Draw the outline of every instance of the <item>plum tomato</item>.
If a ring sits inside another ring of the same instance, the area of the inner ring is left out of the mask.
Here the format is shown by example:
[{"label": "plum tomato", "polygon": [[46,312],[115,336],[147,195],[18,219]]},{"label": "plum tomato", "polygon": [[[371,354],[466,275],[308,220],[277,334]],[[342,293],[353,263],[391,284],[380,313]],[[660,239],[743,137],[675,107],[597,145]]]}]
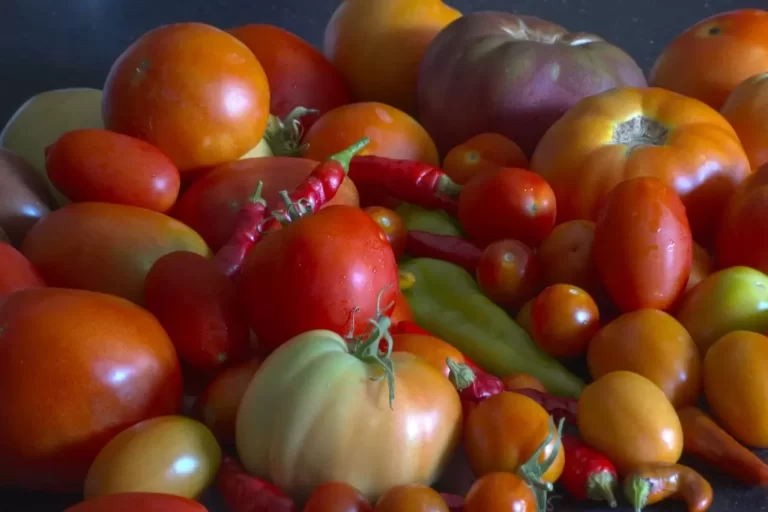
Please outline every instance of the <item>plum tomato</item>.
[{"label": "plum tomato", "polygon": [[516,240],[501,240],[488,245],[485,249],[477,266],[476,277],[481,290],[492,300],[499,305],[512,309],[518,308],[535,295],[539,281],[539,275],[538,264],[532,249],[521,242]]},{"label": "plum tomato", "polygon": [[600,328],[600,317],[598,307],[592,297],[585,291],[575,286],[566,284],[555,284],[544,289],[534,300],[531,307],[531,320],[532,336],[537,345],[545,352],[555,357],[568,358],[578,356],[585,352],[589,343],[593,336]]}]

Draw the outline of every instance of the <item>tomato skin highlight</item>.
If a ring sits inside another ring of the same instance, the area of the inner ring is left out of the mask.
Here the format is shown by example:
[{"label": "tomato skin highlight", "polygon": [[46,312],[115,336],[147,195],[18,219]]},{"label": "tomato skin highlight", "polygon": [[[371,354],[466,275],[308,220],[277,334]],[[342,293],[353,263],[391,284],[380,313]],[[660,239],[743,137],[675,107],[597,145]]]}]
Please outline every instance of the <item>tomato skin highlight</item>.
[{"label": "tomato skin highlight", "polygon": [[534,299],[531,308],[531,322],[532,335],[538,346],[551,355],[562,358],[575,357],[585,352],[592,338],[600,327],[600,318],[597,304],[587,292],[575,286],[563,284],[557,284],[546,288]]}]

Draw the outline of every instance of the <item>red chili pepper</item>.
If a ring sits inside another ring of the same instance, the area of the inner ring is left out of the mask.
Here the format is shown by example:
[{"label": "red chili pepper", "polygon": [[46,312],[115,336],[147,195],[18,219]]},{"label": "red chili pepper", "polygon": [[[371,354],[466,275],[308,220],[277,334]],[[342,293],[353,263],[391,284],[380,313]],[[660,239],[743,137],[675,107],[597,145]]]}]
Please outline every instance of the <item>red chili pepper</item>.
[{"label": "red chili pepper", "polygon": [[617,471],[613,464],[604,456],[587,445],[576,436],[565,434],[562,438],[562,445],[565,451],[565,463],[561,477],[559,481],[571,495],[578,499],[584,500],[589,499],[599,501],[607,501],[612,508],[617,506],[614,490],[617,485]]},{"label": "red chili pepper", "polygon": [[466,420],[471,409],[484,400],[504,391],[504,386],[502,380],[478,368],[472,369],[466,364],[458,363],[448,357],[447,364],[450,370],[449,377],[459,393],[462,405],[463,412],[463,416]]},{"label": "red chili pepper", "polygon": [[553,418],[557,422],[564,420],[565,425],[577,426],[576,417],[578,405],[578,400],[568,397],[555,396],[538,390],[525,388],[526,389],[511,389],[507,390],[522,394],[538,402]]},{"label": "red chili pepper", "polygon": [[443,209],[452,214],[456,214],[458,207],[458,197],[463,187],[452,180],[439,168],[421,162],[396,159],[378,156],[357,156],[350,162],[349,177],[363,188],[377,188],[383,193],[395,199],[433,209]]},{"label": "red chili pepper", "polygon": [[405,254],[414,257],[421,257],[437,259],[453,263],[462,267],[474,276],[478,265],[484,251],[468,240],[449,235],[437,234],[425,231],[407,231]]},{"label": "red chili pepper", "polygon": [[278,488],[268,482],[249,475],[235,460],[226,456],[222,461],[217,478],[217,486],[230,512],[296,512],[297,508],[291,498]]},{"label": "red chili pepper", "polygon": [[259,181],[255,192],[248,202],[241,207],[238,213],[234,231],[228,242],[217,251],[214,259],[217,266],[225,275],[232,277],[238,274],[248,253],[261,237],[260,228],[266,216],[266,202],[262,197],[263,182]]}]

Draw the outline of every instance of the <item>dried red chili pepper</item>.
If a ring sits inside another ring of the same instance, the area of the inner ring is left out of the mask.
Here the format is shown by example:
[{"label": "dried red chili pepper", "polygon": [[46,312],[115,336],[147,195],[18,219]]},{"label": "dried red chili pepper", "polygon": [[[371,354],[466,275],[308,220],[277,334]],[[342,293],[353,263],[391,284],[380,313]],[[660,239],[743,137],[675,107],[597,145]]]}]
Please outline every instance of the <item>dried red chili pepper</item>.
[{"label": "dried red chili pepper", "polygon": [[234,232],[226,244],[216,252],[214,260],[218,268],[227,276],[233,277],[239,272],[248,253],[261,237],[261,226],[266,216],[266,202],[262,197],[263,182],[259,181],[255,192],[248,202],[241,207],[236,220]]},{"label": "dried red chili pepper", "polygon": [[297,512],[297,508],[291,498],[278,488],[266,481],[249,475],[235,460],[229,457],[224,457],[217,478],[217,487],[223,498],[230,512]]},{"label": "dried red chili pepper", "polygon": [[598,501],[607,501],[613,509],[617,506],[614,490],[617,484],[617,471],[613,464],[604,456],[587,445],[576,436],[566,434],[562,436],[562,444],[565,451],[565,464],[559,481],[572,496],[581,500],[591,499]]},{"label": "dried red chili pepper", "polygon": [[406,244],[405,253],[413,257],[421,257],[437,259],[450,262],[462,267],[474,276],[477,265],[483,255],[483,251],[473,243],[465,239],[449,235],[438,234],[425,231],[408,231],[406,238]]}]

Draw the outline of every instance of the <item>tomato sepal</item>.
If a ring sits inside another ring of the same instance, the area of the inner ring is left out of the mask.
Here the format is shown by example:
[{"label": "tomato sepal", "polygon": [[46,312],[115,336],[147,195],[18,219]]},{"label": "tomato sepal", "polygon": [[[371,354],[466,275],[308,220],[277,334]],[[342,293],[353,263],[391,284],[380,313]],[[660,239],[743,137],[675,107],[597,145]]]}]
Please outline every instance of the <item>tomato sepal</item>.
[{"label": "tomato sepal", "polygon": [[264,135],[264,139],[272,152],[274,156],[279,156],[300,157],[308,148],[308,144],[302,142],[304,134],[304,127],[301,121],[301,118],[308,115],[316,115],[321,113],[318,110],[310,109],[300,106],[296,106],[283,120],[275,115],[270,115]]},{"label": "tomato sepal", "polygon": [[[565,420],[561,418],[557,426],[556,426],[553,418],[550,414],[549,425],[549,430],[547,436],[544,440],[537,448],[530,458],[518,468],[517,475],[520,478],[531,488],[536,498],[537,508],[537,512],[546,512],[547,508],[547,500],[548,492],[553,491],[553,484],[544,480],[543,476],[552,466],[556,461],[562,447],[561,438],[561,433]],[[543,462],[539,462],[540,455],[553,440],[556,440],[556,445],[550,454]]]}]

